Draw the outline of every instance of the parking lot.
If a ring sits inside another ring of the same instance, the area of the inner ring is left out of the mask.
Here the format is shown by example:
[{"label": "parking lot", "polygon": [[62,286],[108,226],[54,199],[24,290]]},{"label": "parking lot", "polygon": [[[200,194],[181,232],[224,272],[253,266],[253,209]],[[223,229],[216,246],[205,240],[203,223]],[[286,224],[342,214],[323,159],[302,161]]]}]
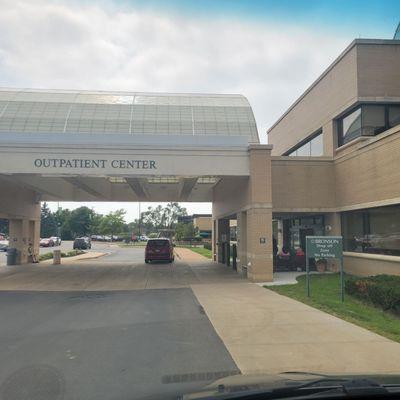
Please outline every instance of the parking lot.
[{"label": "parking lot", "polygon": [[[107,253],[107,261],[116,261],[139,262],[143,261],[143,255],[144,247],[138,247],[135,252],[135,249],[130,248],[120,247],[118,243],[102,242],[92,241],[92,249],[87,252],[103,252]],[[40,254],[44,254],[50,252],[54,250],[60,250],[63,252],[67,252],[73,250],[73,241],[63,241],[60,246],[48,247],[40,247]],[[5,266],[7,259],[7,252],[0,252],[0,266]]]}]

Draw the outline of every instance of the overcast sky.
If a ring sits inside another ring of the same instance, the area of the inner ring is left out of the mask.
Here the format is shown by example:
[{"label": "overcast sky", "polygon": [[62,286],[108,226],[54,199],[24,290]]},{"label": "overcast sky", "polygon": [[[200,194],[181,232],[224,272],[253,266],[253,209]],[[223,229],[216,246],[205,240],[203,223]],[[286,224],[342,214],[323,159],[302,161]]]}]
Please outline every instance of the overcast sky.
[{"label": "overcast sky", "polygon": [[[8,87],[146,91],[234,93],[243,93],[249,100],[255,113],[261,142],[267,142],[265,131],[323,71],[354,38],[391,38],[400,19],[400,1],[350,1],[297,0],[259,1],[225,0],[169,1],[94,1],[0,0],[0,86]],[[84,203],[103,213],[122,207],[128,210],[127,221],[137,216],[138,205],[126,203]],[[185,204],[190,212],[211,212],[210,204]],[[77,203],[59,203],[64,207],[72,208],[81,205]],[[150,204],[142,203],[142,210]]]}]

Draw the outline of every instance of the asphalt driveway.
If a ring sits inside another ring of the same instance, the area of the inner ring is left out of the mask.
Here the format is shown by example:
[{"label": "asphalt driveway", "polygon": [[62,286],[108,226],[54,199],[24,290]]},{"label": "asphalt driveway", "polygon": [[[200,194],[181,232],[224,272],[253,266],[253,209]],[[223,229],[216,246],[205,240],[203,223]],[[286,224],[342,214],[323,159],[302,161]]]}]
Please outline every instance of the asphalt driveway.
[{"label": "asphalt driveway", "polygon": [[135,399],[157,394],[174,398],[183,391],[194,390],[221,376],[240,372],[190,289],[176,289],[123,291],[115,292],[0,292],[0,365],[0,398],[5,400],[14,399],[108,399]]}]

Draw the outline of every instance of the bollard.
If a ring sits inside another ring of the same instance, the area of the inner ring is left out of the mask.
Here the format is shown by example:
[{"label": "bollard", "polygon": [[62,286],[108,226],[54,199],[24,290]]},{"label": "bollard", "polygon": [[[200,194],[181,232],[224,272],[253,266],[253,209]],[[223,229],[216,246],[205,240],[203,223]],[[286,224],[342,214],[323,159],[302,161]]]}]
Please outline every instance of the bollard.
[{"label": "bollard", "polygon": [[57,265],[61,264],[61,250],[54,250],[53,253],[53,265]]}]

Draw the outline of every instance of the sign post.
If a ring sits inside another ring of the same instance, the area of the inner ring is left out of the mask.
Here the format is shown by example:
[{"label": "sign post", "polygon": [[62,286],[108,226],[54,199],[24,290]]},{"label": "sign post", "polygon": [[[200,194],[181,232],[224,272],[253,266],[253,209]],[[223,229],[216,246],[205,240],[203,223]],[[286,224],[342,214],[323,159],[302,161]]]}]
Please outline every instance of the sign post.
[{"label": "sign post", "polygon": [[341,301],[344,302],[344,280],[343,261],[343,257],[342,236],[306,236],[306,276],[307,292],[307,296],[310,297],[310,279],[309,262],[309,258],[321,259],[325,259],[334,258],[338,259],[340,264],[340,271]]}]

